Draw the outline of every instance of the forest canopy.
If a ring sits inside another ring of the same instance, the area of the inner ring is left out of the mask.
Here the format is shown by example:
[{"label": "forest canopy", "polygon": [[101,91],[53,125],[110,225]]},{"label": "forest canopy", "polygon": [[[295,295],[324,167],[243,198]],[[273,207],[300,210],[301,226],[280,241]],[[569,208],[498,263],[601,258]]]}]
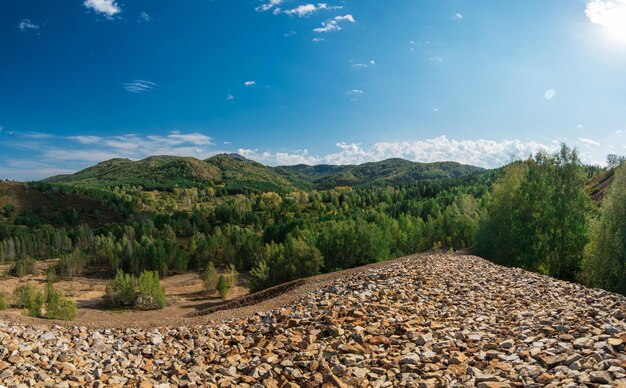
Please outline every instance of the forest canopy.
[{"label": "forest canopy", "polygon": [[[56,272],[61,276],[89,273],[112,277],[120,271],[136,276],[152,270],[162,277],[178,273],[233,266],[236,271],[249,273],[250,287],[257,290],[295,279],[375,262],[430,249],[469,249],[499,264],[519,267],[624,293],[626,230],[624,210],[626,186],[623,159],[612,157],[613,169],[583,166],[576,151],[563,146],[560,152],[553,154],[542,153],[496,170],[466,169],[461,174],[459,165],[447,165],[457,171],[433,178],[420,164],[422,177],[409,178],[416,165],[395,160],[347,169],[295,166],[288,172],[284,169],[271,170],[280,180],[268,176],[248,175],[269,182],[254,188],[232,170],[244,166],[260,172],[266,167],[249,161],[225,156],[212,161],[214,169],[198,165],[197,174],[215,177],[219,171],[231,170],[226,185],[183,185],[157,189],[134,181],[118,185],[62,183],[60,178],[28,184],[28,190],[34,190],[55,203],[60,196],[75,196],[94,205],[81,208],[48,206],[27,208],[9,200],[0,216],[0,262],[13,262],[25,271],[33,259],[60,258]],[[602,205],[594,204],[590,198],[589,182],[614,172],[613,183]],[[328,182],[331,176],[340,184],[327,189],[299,188],[297,183],[284,186],[284,182]],[[172,168],[181,160],[148,160],[141,162]],[[402,174],[401,184],[389,185],[393,170]],[[113,162],[113,170],[133,164],[121,160]],[[107,222],[100,222],[89,208],[97,208],[100,220],[106,212]],[[370,185],[354,184],[361,179],[378,182]],[[95,174],[94,170],[87,169],[77,175]],[[13,184],[4,183],[4,191],[10,191]]]}]

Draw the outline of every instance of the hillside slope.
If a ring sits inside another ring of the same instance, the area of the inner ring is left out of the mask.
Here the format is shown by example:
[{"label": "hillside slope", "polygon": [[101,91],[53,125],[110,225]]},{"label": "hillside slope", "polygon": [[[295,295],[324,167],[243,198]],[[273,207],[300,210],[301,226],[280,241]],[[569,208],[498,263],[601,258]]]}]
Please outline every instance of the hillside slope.
[{"label": "hillside slope", "polygon": [[181,187],[188,187],[218,180],[221,176],[221,171],[214,166],[193,158],[187,158],[171,156],[154,156],[134,162],[128,159],[113,159],[103,162],[70,175],[61,175],[48,178],[43,181],[54,183],[67,183],[94,186],[107,186],[130,185],[142,186],[148,188],[156,188],[173,187],[177,184]]},{"label": "hillside slope", "polygon": [[220,181],[225,187],[231,191],[263,191],[286,192],[298,190],[298,187],[291,181],[277,172],[272,168],[246,158],[237,154],[220,154],[205,160],[206,163],[218,169],[221,173]]},{"label": "hillside slope", "polygon": [[419,163],[409,161],[402,159],[389,159],[383,161],[366,163],[355,166],[350,166],[335,174],[320,178],[316,183],[319,188],[330,188],[338,186],[366,187],[371,186],[386,186],[405,185],[417,181],[456,178],[483,170],[477,167],[464,165],[454,162]]},{"label": "hillside slope", "polygon": [[264,191],[276,191],[295,190],[296,188],[292,183],[270,168],[235,154],[220,154],[203,161],[194,158],[170,156],[154,156],[138,161],[132,161],[128,159],[114,159],[103,162],[73,174],[56,176],[45,179],[44,182],[75,184],[89,186],[109,187],[123,185],[130,185],[141,186],[148,189],[163,189],[195,187],[221,186],[234,191],[259,190]]},{"label": "hillside slope", "polygon": [[107,187],[123,185],[141,186],[148,189],[169,189],[175,187],[224,187],[232,192],[263,191],[287,192],[296,190],[327,189],[342,186],[358,187],[403,185],[423,180],[456,178],[483,170],[477,167],[469,166],[453,162],[420,163],[399,159],[393,159],[356,165],[337,166],[331,165],[310,166],[306,165],[269,167],[236,154],[220,154],[202,161],[195,158],[167,156],[155,156],[137,161],[126,159],[114,159],[103,162],[73,174],[50,177],[43,181],[53,183],[62,183]]},{"label": "hillside slope", "polygon": [[[229,386],[261,384],[265,386],[352,386],[475,386],[479,387],[538,386],[624,386],[626,359],[624,344],[626,340],[626,298],[517,269],[501,267],[474,256],[432,253],[403,258],[308,280],[303,286],[286,294],[286,304],[275,304],[281,297],[251,306],[184,321],[161,321],[158,325],[168,327],[124,328],[92,329],[72,324],[65,327],[15,321],[10,317],[0,321],[0,364],[2,368],[0,383],[8,386],[36,380],[40,383],[60,384],[71,379],[79,385],[102,384],[152,384]],[[42,358],[55,359],[55,363],[40,362]]]},{"label": "hillside slope", "polygon": [[[0,225],[4,223],[15,223],[30,226],[42,224],[50,224],[56,226],[70,226],[70,219],[74,216],[71,211],[76,210],[79,221],[94,226],[115,222],[121,222],[125,219],[114,210],[93,199],[75,194],[67,194],[55,190],[43,191],[26,183],[6,182],[0,181]],[[7,205],[14,210],[8,215],[4,209]]]}]

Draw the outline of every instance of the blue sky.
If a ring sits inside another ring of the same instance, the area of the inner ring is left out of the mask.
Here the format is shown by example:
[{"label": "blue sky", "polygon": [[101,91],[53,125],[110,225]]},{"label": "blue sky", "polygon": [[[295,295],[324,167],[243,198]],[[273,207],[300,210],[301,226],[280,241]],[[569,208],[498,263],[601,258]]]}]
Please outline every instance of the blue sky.
[{"label": "blue sky", "polygon": [[204,158],[219,152],[237,152],[267,164],[322,163],[347,164],[398,157],[419,161],[453,160],[490,168],[544,148],[551,150],[563,141],[578,148],[586,162],[602,163],[607,153],[626,154],[626,0],[533,0],[519,1],[483,0],[341,0],[310,3],[305,0],[189,0],[181,2],[158,0],[0,0],[0,178],[33,179],[74,171],[115,156],[138,159],[155,154],[174,154]]}]

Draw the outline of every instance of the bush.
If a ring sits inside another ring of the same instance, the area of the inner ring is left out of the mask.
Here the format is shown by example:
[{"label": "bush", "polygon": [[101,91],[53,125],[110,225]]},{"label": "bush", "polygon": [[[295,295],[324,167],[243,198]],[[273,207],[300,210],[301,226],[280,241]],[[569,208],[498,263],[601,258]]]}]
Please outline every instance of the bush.
[{"label": "bush", "polygon": [[6,295],[4,293],[0,293],[0,311],[3,310],[8,309],[9,307],[9,303],[8,303]]},{"label": "bush", "polygon": [[254,268],[250,271],[249,286],[252,292],[255,292],[263,289],[267,287],[268,281],[270,274],[270,268],[264,260],[259,262],[258,266]]},{"label": "bush", "polygon": [[57,303],[60,297],[60,294],[55,290],[53,285],[50,282],[46,284],[45,295],[45,300],[46,304],[52,304]]},{"label": "bush", "polygon": [[238,276],[238,272],[233,264],[230,264],[226,269],[224,272],[224,276],[228,284],[228,288],[232,288],[237,285]]},{"label": "bush", "polygon": [[215,292],[218,280],[218,274],[212,262],[209,262],[205,270],[202,275],[204,285],[205,289],[211,292]]},{"label": "bush", "polygon": [[13,271],[17,277],[22,277],[28,274],[34,274],[36,271],[36,261],[32,258],[27,257],[20,259],[15,262]]},{"label": "bush", "polygon": [[8,218],[11,218],[14,213],[16,208],[14,204],[5,204],[3,208],[4,215]]},{"label": "bush", "polygon": [[47,268],[46,273],[46,281],[49,283],[56,283],[58,280],[56,269],[54,266],[51,266]]},{"label": "bush", "polygon": [[109,283],[106,288],[104,299],[106,304],[117,306],[133,306],[136,302],[136,293],[135,291],[136,279],[133,275],[125,274],[120,270],[118,270],[115,277]]},{"label": "bush", "polygon": [[161,286],[158,272],[145,271],[141,273],[139,280],[139,297],[137,303],[138,307],[145,309],[159,309],[165,307],[166,303],[166,300],[164,288]]},{"label": "bush", "polygon": [[47,305],[46,318],[51,319],[61,320],[68,321],[73,321],[77,316],[77,306],[70,298],[62,297],[54,304]]},{"label": "bush", "polygon": [[46,287],[46,318],[50,319],[70,321],[74,320],[77,315],[77,309],[76,305],[72,300],[57,292],[51,283],[48,283]]},{"label": "bush", "polygon": [[45,299],[44,295],[39,291],[35,285],[30,283],[16,287],[13,294],[16,306],[19,308],[23,308],[28,310],[28,315],[35,317],[41,317],[41,309],[44,305]]},{"label": "bush", "polygon": [[229,289],[229,285],[228,281],[225,277],[224,275],[220,275],[218,279],[217,285],[216,287],[219,294],[222,299],[226,299]]}]

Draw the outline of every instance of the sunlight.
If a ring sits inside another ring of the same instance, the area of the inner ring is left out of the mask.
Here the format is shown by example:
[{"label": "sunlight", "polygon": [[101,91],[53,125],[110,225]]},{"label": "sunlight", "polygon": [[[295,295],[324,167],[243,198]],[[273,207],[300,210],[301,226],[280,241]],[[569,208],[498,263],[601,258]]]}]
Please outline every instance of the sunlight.
[{"label": "sunlight", "polygon": [[592,0],[587,5],[585,12],[588,18],[592,23],[600,25],[604,27],[612,38],[626,42],[626,0],[615,0],[611,1],[603,0]]}]

